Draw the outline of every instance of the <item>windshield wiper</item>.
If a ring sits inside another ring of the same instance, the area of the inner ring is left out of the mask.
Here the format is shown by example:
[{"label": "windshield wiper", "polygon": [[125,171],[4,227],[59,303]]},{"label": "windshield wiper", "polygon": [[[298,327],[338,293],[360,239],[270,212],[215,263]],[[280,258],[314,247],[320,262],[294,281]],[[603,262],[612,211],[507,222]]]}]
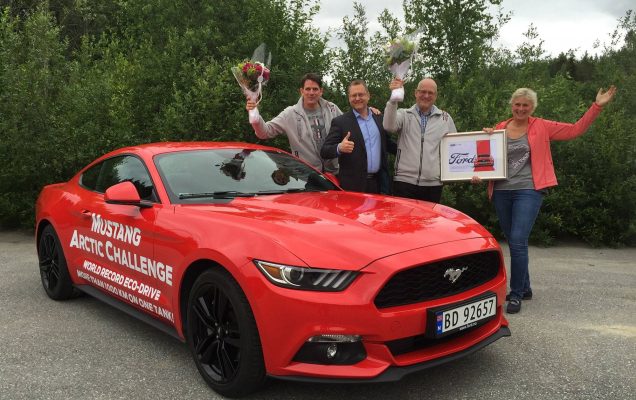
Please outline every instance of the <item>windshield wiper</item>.
[{"label": "windshield wiper", "polygon": [[222,199],[229,199],[237,197],[253,197],[257,194],[235,191],[217,191],[215,192],[187,193],[179,193],[178,198],[182,200],[185,199],[207,198]]},{"label": "windshield wiper", "polygon": [[307,189],[303,188],[290,188],[288,189],[265,190],[259,191],[255,194],[260,195],[280,194],[291,193],[295,193],[308,191]]}]

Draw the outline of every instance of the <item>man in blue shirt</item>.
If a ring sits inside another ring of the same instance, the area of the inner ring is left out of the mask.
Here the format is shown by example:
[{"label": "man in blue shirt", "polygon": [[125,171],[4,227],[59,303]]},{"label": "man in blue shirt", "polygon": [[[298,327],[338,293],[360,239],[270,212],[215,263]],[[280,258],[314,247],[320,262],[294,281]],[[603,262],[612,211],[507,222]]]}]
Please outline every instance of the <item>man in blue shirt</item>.
[{"label": "man in blue shirt", "polygon": [[382,116],[373,114],[370,110],[368,104],[370,96],[366,83],[362,80],[354,80],[348,85],[348,97],[352,110],[332,120],[330,130],[321,149],[321,157],[330,158],[338,157],[340,168],[338,175],[341,187],[346,190],[370,193],[381,193],[380,185],[383,174],[388,174],[387,149],[387,134],[383,127]]}]

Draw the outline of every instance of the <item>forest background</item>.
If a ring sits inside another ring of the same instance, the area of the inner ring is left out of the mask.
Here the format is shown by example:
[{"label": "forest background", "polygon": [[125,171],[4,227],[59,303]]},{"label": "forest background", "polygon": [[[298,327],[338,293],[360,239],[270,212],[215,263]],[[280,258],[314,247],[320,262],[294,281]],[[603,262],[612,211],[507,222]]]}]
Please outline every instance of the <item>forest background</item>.
[{"label": "forest background", "polygon": [[[413,90],[420,77],[432,76],[439,84],[438,106],[452,114],[459,131],[480,130],[510,116],[509,97],[517,87],[530,87],[538,92],[539,100],[535,116],[574,123],[592,103],[599,88],[615,84],[620,90],[583,138],[551,144],[560,186],[549,191],[530,240],[540,245],[573,238],[595,245],[636,245],[636,15],[631,9],[617,21],[615,31],[596,55],[575,56],[574,51],[547,57],[536,29],[530,24],[523,44],[513,50],[494,47],[500,27],[510,19],[499,0],[403,0],[404,22],[384,10],[377,18],[383,30],[369,33],[369,20],[361,3],[354,3],[354,15],[343,17],[341,28],[334,33],[343,46],[329,48],[329,33],[321,33],[313,23],[320,5],[318,0],[0,0],[0,228],[33,228],[35,198],[44,185],[66,180],[94,158],[119,147],[158,141],[258,141],[247,120],[245,100],[229,68],[248,57],[264,41],[272,52],[271,79],[265,88],[260,111],[267,120],[298,100],[299,79],[305,72],[318,72],[327,77],[324,97],[349,110],[344,88],[354,78],[366,78],[372,97],[371,104],[382,110],[389,93],[390,73],[384,63],[383,48],[388,40],[419,28],[423,29],[418,56],[411,70],[412,80],[406,84],[405,108],[414,103]],[[485,185],[449,184],[441,202],[466,212],[501,238],[495,215],[485,193]],[[284,136],[266,143],[288,150]]]}]

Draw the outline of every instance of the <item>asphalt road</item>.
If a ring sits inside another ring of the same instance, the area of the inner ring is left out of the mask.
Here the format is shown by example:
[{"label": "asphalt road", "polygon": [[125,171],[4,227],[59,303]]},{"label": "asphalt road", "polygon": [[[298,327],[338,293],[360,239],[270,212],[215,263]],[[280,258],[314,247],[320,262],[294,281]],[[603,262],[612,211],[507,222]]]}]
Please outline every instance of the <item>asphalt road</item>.
[{"label": "asphalt road", "polygon": [[[274,381],[250,399],[593,399],[636,399],[636,249],[592,249],[581,246],[560,246],[551,248],[530,248],[531,272],[535,299],[523,303],[522,313],[508,316],[513,334],[464,359],[416,374],[392,384],[319,385]],[[184,344],[88,296],[64,302],[50,301],[41,287],[33,238],[20,233],[0,231],[0,399],[221,399],[200,378]]]}]

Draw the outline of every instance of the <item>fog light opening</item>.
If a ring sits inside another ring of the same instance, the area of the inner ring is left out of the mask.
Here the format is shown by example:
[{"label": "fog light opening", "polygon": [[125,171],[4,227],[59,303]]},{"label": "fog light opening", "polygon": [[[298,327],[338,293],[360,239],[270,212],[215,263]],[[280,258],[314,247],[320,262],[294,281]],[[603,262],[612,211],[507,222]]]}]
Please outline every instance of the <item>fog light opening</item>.
[{"label": "fog light opening", "polygon": [[360,335],[323,334],[311,337],[306,341],[296,354],[293,360],[297,362],[326,365],[353,365],[365,359],[367,355]]}]

